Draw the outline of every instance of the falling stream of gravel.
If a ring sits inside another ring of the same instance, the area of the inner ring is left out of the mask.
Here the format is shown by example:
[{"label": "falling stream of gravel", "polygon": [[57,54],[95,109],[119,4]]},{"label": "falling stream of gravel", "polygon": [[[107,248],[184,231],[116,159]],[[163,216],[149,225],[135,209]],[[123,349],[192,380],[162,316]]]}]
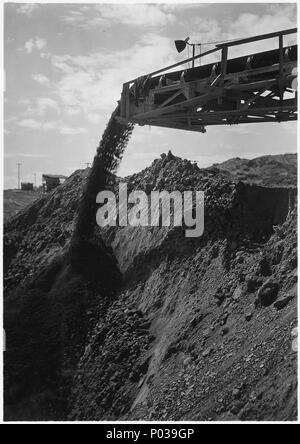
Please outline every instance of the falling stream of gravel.
[{"label": "falling stream of gravel", "polygon": [[80,256],[80,245],[91,238],[96,225],[96,209],[97,211],[96,197],[98,193],[108,188],[112,185],[112,181],[122,158],[123,154],[132,134],[134,128],[134,124],[122,124],[116,118],[119,114],[119,107],[118,105],[111,115],[96,152],[91,170],[89,174],[83,196],[80,203],[78,217],[71,244],[71,255],[76,256]]}]

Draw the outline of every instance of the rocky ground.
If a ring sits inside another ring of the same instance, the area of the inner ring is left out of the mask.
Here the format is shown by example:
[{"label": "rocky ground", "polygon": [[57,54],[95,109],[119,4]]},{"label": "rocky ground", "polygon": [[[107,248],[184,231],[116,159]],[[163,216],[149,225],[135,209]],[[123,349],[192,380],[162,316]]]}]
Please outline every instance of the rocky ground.
[{"label": "rocky ground", "polygon": [[[126,179],[129,190],[142,189],[148,193],[154,189],[179,190],[197,189],[205,191],[205,231],[201,238],[187,239],[182,228],[106,228],[100,233],[106,244],[105,255],[111,284],[104,287],[72,270],[65,260],[87,171],[77,171],[60,187],[38,201],[6,225],[4,238],[5,254],[5,326],[7,338],[7,350],[5,360],[5,419],[138,420],[295,420],[297,416],[297,356],[296,352],[297,320],[297,221],[295,188],[271,183],[268,188],[234,180],[215,168],[202,170],[189,161],[178,158],[169,153],[156,160],[149,168]],[[85,261],[94,268],[92,253]]]},{"label": "rocky ground", "polygon": [[284,186],[288,187],[297,185],[297,154],[288,154],[263,156],[249,160],[249,159],[234,158],[226,161],[220,164],[214,164],[212,168],[227,174],[231,178],[236,181],[246,181],[257,185],[270,186]]},{"label": "rocky ground", "polygon": [[48,194],[44,194],[27,208],[20,211],[18,215],[9,221],[4,228],[5,233],[4,240],[4,268],[7,272],[4,279],[4,286],[10,288],[10,286],[16,287],[25,279],[31,279],[42,266],[46,266],[54,259],[66,252],[68,248],[71,235],[74,229],[78,204],[87,178],[88,170],[80,170],[71,175],[67,182]]}]

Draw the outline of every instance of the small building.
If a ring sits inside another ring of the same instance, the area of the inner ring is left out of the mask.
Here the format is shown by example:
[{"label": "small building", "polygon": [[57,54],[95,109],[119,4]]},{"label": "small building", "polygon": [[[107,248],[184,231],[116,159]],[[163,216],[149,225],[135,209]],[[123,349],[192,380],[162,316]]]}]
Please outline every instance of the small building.
[{"label": "small building", "polygon": [[63,183],[65,181],[67,177],[62,175],[43,174],[42,177],[43,190],[46,192],[48,192],[52,190]]},{"label": "small building", "polygon": [[23,183],[22,181],[21,186],[21,190],[24,191],[34,191],[34,184],[32,183]]}]

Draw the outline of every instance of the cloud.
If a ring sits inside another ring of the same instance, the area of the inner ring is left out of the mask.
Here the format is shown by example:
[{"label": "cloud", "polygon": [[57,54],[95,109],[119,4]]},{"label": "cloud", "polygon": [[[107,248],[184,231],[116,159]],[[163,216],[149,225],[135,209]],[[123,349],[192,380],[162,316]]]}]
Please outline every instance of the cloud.
[{"label": "cloud", "polygon": [[[120,98],[121,89],[124,82],[171,64],[186,57],[176,53],[170,33],[173,28],[167,26],[168,37],[164,37],[163,30],[153,29],[158,25],[164,27],[163,23],[172,24],[177,5],[169,8],[165,5],[144,5],[89,5],[78,7],[69,7],[70,12],[64,18],[81,27],[90,26],[94,20],[109,26],[115,25],[116,30],[122,29],[119,25],[133,26],[137,36],[141,36],[131,47],[112,50],[101,48],[101,50],[80,52],[79,47],[70,54],[62,52],[67,46],[62,46],[57,54],[51,54],[48,50],[46,41],[36,42],[37,37],[29,40],[27,52],[40,51],[40,55],[44,54],[44,59],[40,60],[41,72],[47,72],[48,77],[41,73],[32,74],[32,79],[43,86],[48,86],[46,97],[33,97],[29,103],[24,103],[26,110],[18,124],[22,128],[34,131],[42,131],[69,137],[89,133],[93,138],[97,130],[96,125],[101,129]],[[264,14],[239,14],[231,21],[226,18],[216,20],[214,15],[209,17],[205,14],[194,14],[194,18],[187,29],[192,41],[215,41],[223,39],[231,39],[295,26],[295,15],[292,8],[281,5],[281,8],[264,9]],[[162,147],[163,140],[167,140],[166,130],[157,130],[163,133],[156,137],[158,146]],[[138,140],[138,130],[131,142],[131,146],[144,144],[145,136]],[[153,143],[155,127],[153,127],[149,143]],[[177,16],[181,19],[182,14],[178,12]],[[178,132],[173,130],[175,139]],[[132,33],[131,29],[125,32]],[[255,131],[251,128],[251,134]],[[42,69],[47,66],[47,70]]]},{"label": "cloud", "polygon": [[[97,124],[98,116],[106,116],[120,98],[120,94],[123,83],[129,80],[173,63],[182,58],[174,51],[172,39],[165,37],[153,32],[147,32],[141,39],[128,49],[111,52],[106,51],[96,52],[80,55],[54,55],[50,56],[51,63],[59,79],[55,84],[53,93],[57,95],[63,109],[70,115],[76,111],[80,110],[88,122]],[[260,34],[294,26],[295,22],[295,11],[294,7],[287,5],[280,8],[270,9],[263,15],[245,13],[238,15],[232,22],[228,19],[217,20],[203,15],[198,15],[192,20],[190,28],[190,36],[193,41],[203,42],[233,39],[249,35]],[[143,24],[151,26],[173,21],[173,11],[179,10],[180,6],[142,4],[138,5],[93,5],[72,9],[68,16],[72,22],[86,26],[92,19],[97,21],[106,22],[111,26],[118,23],[139,26]],[[266,49],[266,42],[245,46],[244,53],[251,53],[252,48],[258,51]],[[208,63],[220,57],[218,52],[210,58],[205,58],[202,63]],[[230,57],[238,55],[239,49],[231,49]],[[204,50],[212,48],[208,45]],[[93,18],[89,15],[93,11]]]},{"label": "cloud", "polygon": [[53,93],[57,95],[63,108],[68,110],[80,109],[88,121],[94,123],[98,119],[98,115],[102,116],[112,110],[120,98],[122,84],[129,80],[154,70],[159,66],[163,66],[176,61],[177,54],[172,49],[172,40],[153,34],[146,34],[140,41],[127,50],[111,52],[100,52],[77,56],[65,55],[52,57],[52,65],[59,79],[55,83]]},{"label": "cloud", "polygon": [[65,125],[63,121],[55,121],[43,122],[33,119],[24,119],[20,121],[19,120],[18,125],[26,129],[33,130],[48,131],[53,130],[58,131],[59,134],[64,135],[76,135],[83,134],[87,132],[86,128],[78,127],[70,127]]},{"label": "cloud", "polygon": [[98,10],[104,20],[110,23],[119,23],[131,26],[162,26],[175,21],[175,16],[169,12],[165,12],[159,5],[143,4],[137,5],[107,5],[103,8],[101,6],[96,6],[96,10]]},{"label": "cloud", "polygon": [[[212,42],[238,39],[277,31],[285,29],[296,27],[296,6],[292,4],[282,5],[278,7],[269,8],[266,13],[260,15],[255,13],[241,13],[233,20],[228,19],[218,20],[202,16],[198,16],[193,19],[191,23],[191,41],[200,42]],[[278,47],[278,39],[269,39],[231,48],[229,50],[229,56],[230,58],[276,48]],[[296,43],[295,39],[296,34],[284,37],[284,44],[287,45]],[[204,64],[220,58],[219,52],[202,60]],[[202,52],[211,49],[216,45],[213,44],[202,47]]]},{"label": "cloud", "polygon": [[[177,53],[171,50],[172,40],[150,33],[143,36],[141,40],[128,49],[111,52],[105,51],[90,53],[82,55],[49,55],[49,61],[52,66],[51,80],[55,76],[55,80],[50,82],[48,77],[40,73],[32,74],[32,80],[49,87],[47,96],[21,100],[23,116],[18,125],[24,128],[35,130],[55,130],[59,133],[65,135],[83,134],[90,125],[105,125],[105,121],[115,106],[120,98],[122,83],[130,79],[154,70],[158,67],[176,61]],[[62,124],[61,119],[69,124]],[[41,116],[46,120],[41,122]],[[86,123],[80,124],[81,120]]]},{"label": "cloud", "polygon": [[19,126],[30,129],[40,129],[42,125],[41,123],[33,119],[24,119],[19,122],[18,121]]},{"label": "cloud", "polygon": [[58,113],[60,113],[60,107],[57,102],[53,99],[48,97],[41,97],[36,99],[36,112],[40,115],[44,115],[48,109],[55,111]]},{"label": "cloud", "polygon": [[25,16],[30,17],[33,15],[34,11],[38,10],[40,7],[40,5],[35,3],[28,3],[24,4],[20,4],[16,10],[17,13],[20,14],[27,15]]},{"label": "cloud", "polygon": [[92,5],[78,8],[70,11],[63,17],[63,21],[68,24],[79,26],[88,29],[100,26],[107,26],[109,27],[120,24],[128,26],[135,26],[158,27],[167,25],[169,23],[174,23],[176,19],[174,14],[163,5],[143,4],[134,5],[120,4],[116,5],[112,4],[103,4],[101,5]]},{"label": "cloud", "polygon": [[63,17],[63,21],[68,24],[75,25],[82,25],[85,19],[85,15],[83,11],[79,10],[71,10]]},{"label": "cloud", "polygon": [[191,41],[194,42],[204,43],[207,42],[220,40],[220,35],[222,35],[222,26],[220,22],[215,19],[211,18],[197,16],[193,19],[191,28],[194,32],[191,31]]},{"label": "cloud", "polygon": [[235,37],[244,37],[272,32],[294,27],[296,24],[296,8],[292,5],[281,5],[281,7],[272,10],[268,13],[258,16],[257,14],[249,13],[245,13],[240,15],[237,20],[230,22],[229,31],[230,34]]},{"label": "cloud", "polygon": [[45,39],[38,37],[34,37],[36,38],[31,38],[24,44],[24,48],[21,48],[21,50],[25,50],[29,55],[35,49],[39,51],[45,48],[47,44],[47,42]]},{"label": "cloud", "polygon": [[50,83],[50,81],[48,77],[42,74],[34,74],[33,76],[32,74],[32,79],[38,83],[44,86],[48,86]]},{"label": "cloud", "polygon": [[85,133],[88,131],[84,128],[78,127],[75,128],[66,126],[61,126],[59,129],[60,134],[65,135],[76,135]]},{"label": "cloud", "polygon": [[31,53],[33,49],[35,46],[33,39],[28,40],[25,44],[24,47],[27,52],[27,53]]},{"label": "cloud", "polygon": [[31,100],[29,99],[19,99],[18,102],[20,105],[30,106],[31,102]]},{"label": "cloud", "polygon": [[38,97],[31,100],[25,99],[19,100],[19,104],[25,107],[24,114],[27,116],[45,116],[49,111],[57,114],[61,114],[61,107],[57,101],[50,97]]},{"label": "cloud", "polygon": [[200,3],[196,2],[192,3],[186,3],[184,2],[180,3],[176,3],[170,2],[172,3],[165,3],[161,5],[160,6],[163,11],[172,12],[178,12],[196,9],[209,6],[209,4],[207,3]]},{"label": "cloud", "polygon": [[80,114],[81,111],[79,107],[73,106],[68,106],[70,107],[65,107],[64,110],[65,113],[70,116],[74,116]]},{"label": "cloud", "polygon": [[[241,14],[236,21],[232,21],[228,27],[228,39],[237,38],[263,34],[278,31],[285,29],[296,27],[296,18],[297,16],[295,7],[292,5],[281,5],[281,7],[273,9],[268,13],[260,15],[248,13]],[[237,48],[229,53],[232,56],[238,56],[245,53],[264,51],[275,48],[278,48],[278,39],[279,38],[256,42],[252,44],[242,45],[245,47]],[[284,45],[295,44],[296,34],[284,37]]]},{"label": "cloud", "polygon": [[20,152],[22,153],[5,153],[4,157],[7,159],[19,157],[17,158],[21,158],[20,157],[33,159],[46,158],[50,158],[50,156],[45,154],[37,153],[24,153]]},{"label": "cloud", "polygon": [[86,121],[87,119],[90,123],[97,124],[98,124],[101,119],[101,116],[99,114],[93,113],[91,113],[86,116]]}]

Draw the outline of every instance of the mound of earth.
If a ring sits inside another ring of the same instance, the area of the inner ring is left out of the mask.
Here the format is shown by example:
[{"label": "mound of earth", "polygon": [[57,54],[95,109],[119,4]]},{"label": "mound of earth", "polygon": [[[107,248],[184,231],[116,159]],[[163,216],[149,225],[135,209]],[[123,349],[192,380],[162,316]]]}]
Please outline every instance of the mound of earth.
[{"label": "mound of earth", "polygon": [[74,228],[78,203],[82,195],[88,173],[88,170],[78,170],[64,183],[48,194],[44,194],[37,200],[27,208],[23,209],[17,216],[7,223],[4,229],[4,264],[5,274],[4,283],[5,287],[17,287],[22,283],[24,279],[30,280],[41,267],[46,267],[52,260],[65,253],[68,248],[71,234]]},{"label": "mound of earth", "polygon": [[274,186],[288,187],[297,186],[297,154],[290,154],[262,156],[251,160],[238,158],[234,158],[226,161],[220,164],[214,164],[211,168],[227,173],[229,177],[236,181],[244,181],[258,185],[273,187]]},{"label": "mound of earth", "polygon": [[[154,161],[149,168],[125,179],[129,190],[142,189],[148,194],[153,190],[203,190],[205,194],[205,231],[201,238],[186,238],[183,227],[108,227],[95,233],[95,244],[84,258],[88,268],[100,267],[108,277],[105,285],[74,271],[63,258],[67,256],[86,173],[79,170],[60,187],[41,199],[6,225],[4,240],[6,259],[5,327],[7,340],[7,351],[5,357],[5,420],[45,419],[96,420],[295,420],[297,416],[297,358],[295,344],[297,317],[296,299],[297,255],[296,189],[292,188],[264,187],[241,182],[237,183],[214,169],[199,169],[195,164],[169,154]],[[101,251],[101,261],[96,252]]]}]

